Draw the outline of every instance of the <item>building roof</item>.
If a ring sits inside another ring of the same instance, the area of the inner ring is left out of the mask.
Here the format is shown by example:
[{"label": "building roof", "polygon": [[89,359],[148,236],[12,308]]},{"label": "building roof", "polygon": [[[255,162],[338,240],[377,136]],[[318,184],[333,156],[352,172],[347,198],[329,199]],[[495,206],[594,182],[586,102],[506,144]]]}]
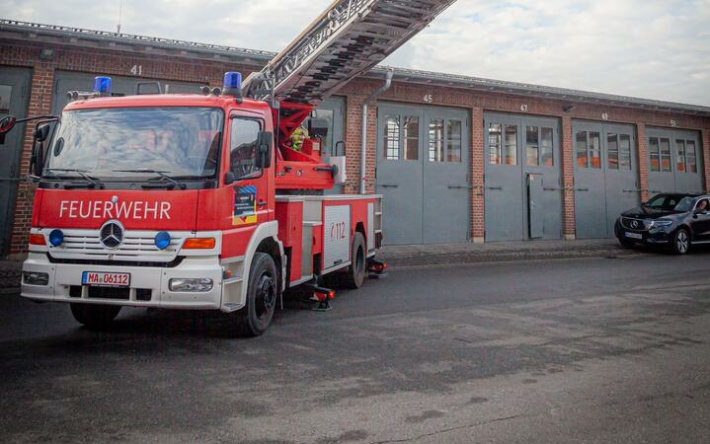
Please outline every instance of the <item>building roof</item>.
[{"label": "building roof", "polygon": [[[189,58],[232,61],[259,69],[275,56],[274,52],[257,50],[163,38],[93,30],[55,25],[40,24],[6,19],[0,19],[0,38],[23,40],[70,45],[99,47],[157,53]],[[710,117],[710,107],[623,96],[538,85],[495,80],[475,77],[418,70],[377,66],[364,76],[369,77],[381,77],[389,69],[394,70],[394,80],[410,83],[467,89],[477,91],[501,93],[528,97],[597,104]]]}]

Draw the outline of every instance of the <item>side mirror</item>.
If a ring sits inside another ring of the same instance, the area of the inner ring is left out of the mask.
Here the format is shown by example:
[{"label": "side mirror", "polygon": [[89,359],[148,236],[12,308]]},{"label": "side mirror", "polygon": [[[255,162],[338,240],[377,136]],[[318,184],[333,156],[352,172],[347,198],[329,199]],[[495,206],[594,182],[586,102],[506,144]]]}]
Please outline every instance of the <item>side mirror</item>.
[{"label": "side mirror", "polygon": [[4,144],[5,140],[5,136],[14,126],[16,122],[16,118],[12,115],[8,115],[0,119],[0,144]]},{"label": "side mirror", "polygon": [[17,120],[15,116],[9,115],[0,119],[0,134],[4,134],[10,131],[14,126]]},{"label": "side mirror", "polygon": [[41,176],[44,164],[44,151],[43,146],[41,142],[35,141],[33,148],[32,155],[30,161],[29,169],[31,174],[35,176]]},{"label": "side mirror", "polygon": [[271,132],[263,131],[259,133],[257,141],[257,158],[258,166],[263,169],[271,167],[271,162],[273,147],[273,133]]},{"label": "side mirror", "polygon": [[224,180],[224,184],[226,185],[230,185],[236,181],[236,178],[233,172],[231,171],[229,171],[225,173]]},{"label": "side mirror", "polygon": [[39,125],[34,132],[34,137],[37,142],[44,142],[48,137],[51,129],[50,124],[45,123]]}]

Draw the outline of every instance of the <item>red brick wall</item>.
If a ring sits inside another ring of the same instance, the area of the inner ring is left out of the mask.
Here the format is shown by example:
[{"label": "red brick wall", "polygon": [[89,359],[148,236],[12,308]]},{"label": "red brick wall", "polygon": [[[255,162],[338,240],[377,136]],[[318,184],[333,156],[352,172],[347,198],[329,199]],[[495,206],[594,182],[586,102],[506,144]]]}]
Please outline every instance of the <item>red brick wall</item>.
[{"label": "red brick wall", "polygon": [[[483,196],[484,166],[483,114],[490,111],[535,115],[558,118],[561,123],[561,174],[564,188],[563,197],[563,236],[571,239],[575,236],[572,119],[602,121],[605,114],[608,122],[635,124],[638,132],[639,186],[647,190],[647,170],[645,132],[647,126],[670,127],[701,130],[706,188],[710,189],[710,118],[693,115],[675,115],[667,112],[602,105],[591,103],[576,103],[576,108],[566,114],[561,107],[569,102],[458,88],[447,88],[424,84],[405,83],[398,80],[396,74],[392,86],[376,100],[383,101],[462,108],[469,112],[472,120],[470,138],[471,214],[469,231],[474,241],[483,241],[485,205]],[[204,82],[216,87],[221,85],[223,71],[241,70],[245,78],[254,66],[240,66],[225,60],[194,60],[177,54],[163,54],[159,51],[126,51],[108,47],[99,49],[66,45],[33,43],[3,40],[0,44],[0,66],[13,66],[33,68],[33,73],[28,115],[44,114],[50,112],[54,71],[59,70],[111,75],[130,76],[132,67],[141,65],[141,77],[169,81]],[[345,132],[348,178],[344,188],[345,193],[358,193],[360,189],[360,156],[362,140],[362,107],[364,100],[384,83],[384,75],[382,79],[356,79],[337,93],[346,97]],[[27,236],[31,220],[32,188],[23,182],[19,188],[12,233],[10,253],[26,252]],[[376,164],[376,102],[368,106],[366,183],[368,192],[375,192],[374,176]],[[21,169],[22,175],[27,169],[31,147],[31,128],[27,128],[24,141]],[[52,60],[43,61],[39,58],[41,48],[55,49]]]}]

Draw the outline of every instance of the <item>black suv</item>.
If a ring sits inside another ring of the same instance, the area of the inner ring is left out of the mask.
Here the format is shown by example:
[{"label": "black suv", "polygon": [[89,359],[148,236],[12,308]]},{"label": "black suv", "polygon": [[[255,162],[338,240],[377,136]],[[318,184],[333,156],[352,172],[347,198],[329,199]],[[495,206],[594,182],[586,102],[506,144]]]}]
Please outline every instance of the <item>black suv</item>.
[{"label": "black suv", "polygon": [[615,224],[615,234],[622,246],[630,248],[637,244],[668,246],[677,254],[684,254],[688,252],[692,244],[710,243],[710,195],[705,195],[681,193],[663,193],[654,196],[639,207],[624,212],[620,215]]}]

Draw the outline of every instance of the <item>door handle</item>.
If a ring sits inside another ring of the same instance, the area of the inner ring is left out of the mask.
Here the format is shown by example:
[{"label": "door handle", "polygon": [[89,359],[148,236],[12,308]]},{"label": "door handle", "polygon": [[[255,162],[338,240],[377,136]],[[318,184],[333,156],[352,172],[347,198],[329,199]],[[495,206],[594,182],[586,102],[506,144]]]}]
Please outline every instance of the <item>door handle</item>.
[{"label": "door handle", "polygon": [[378,184],[377,186],[385,188],[398,188],[398,184]]},{"label": "door handle", "polygon": [[501,190],[502,192],[503,188],[502,186],[489,187],[491,186],[487,186],[484,188],[491,190]]},{"label": "door handle", "polygon": [[448,185],[448,189],[471,189],[474,188],[470,185]]}]

